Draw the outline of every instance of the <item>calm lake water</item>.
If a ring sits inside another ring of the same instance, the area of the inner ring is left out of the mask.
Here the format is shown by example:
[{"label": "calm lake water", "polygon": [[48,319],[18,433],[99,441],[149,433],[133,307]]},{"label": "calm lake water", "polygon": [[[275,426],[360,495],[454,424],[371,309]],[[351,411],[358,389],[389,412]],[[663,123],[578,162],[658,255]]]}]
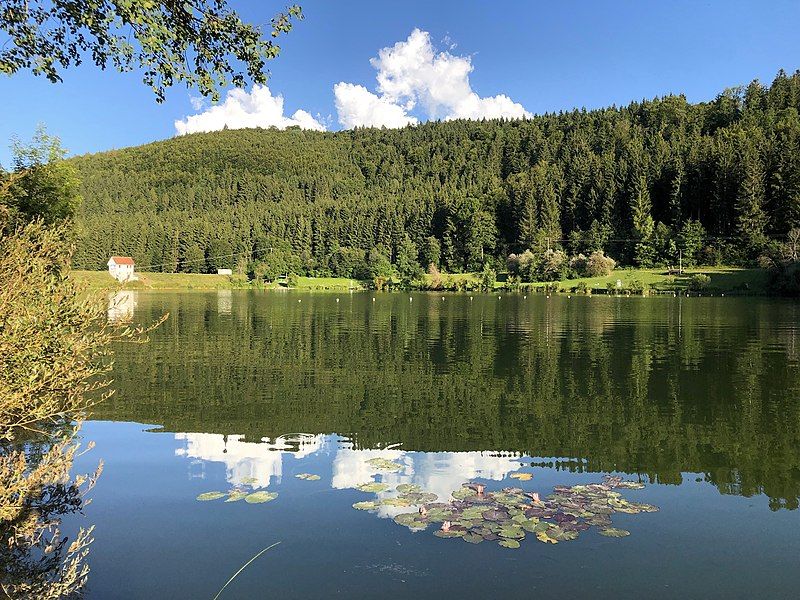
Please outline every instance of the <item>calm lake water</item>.
[{"label": "calm lake water", "polygon": [[[270,544],[281,542],[257,559],[230,584],[220,598],[567,598],[571,597],[666,598],[797,598],[800,584],[800,304],[766,299],[555,297],[511,295],[333,294],[222,291],[209,293],[132,293],[108,315],[146,323],[169,311],[170,318],[145,344],[119,347],[115,372],[117,395],[99,409],[82,434],[98,445],[76,465],[85,472],[102,459],[106,466],[82,522],[96,524],[89,598],[211,598],[244,563]],[[434,511],[470,510],[486,540],[437,537],[440,522],[414,532],[393,519],[426,504]],[[593,488],[557,488],[602,482],[609,473],[646,486],[642,489],[601,488],[587,510],[563,499]],[[202,492],[277,492],[277,498],[265,503],[197,501]],[[534,515],[563,533],[573,526],[577,540],[538,541]],[[575,525],[610,499],[621,510],[598,517],[600,525]],[[514,534],[498,537],[495,522],[475,507],[491,508]],[[630,536],[606,538],[607,518]],[[389,490],[372,492],[355,489],[368,482],[385,483]],[[355,510],[353,503],[375,501],[374,510]],[[517,550],[499,546],[501,539],[517,539]],[[461,484],[485,483],[481,496]],[[452,491],[468,499],[450,505]],[[523,494],[538,492],[544,505]],[[562,496],[548,501],[555,485]]]}]

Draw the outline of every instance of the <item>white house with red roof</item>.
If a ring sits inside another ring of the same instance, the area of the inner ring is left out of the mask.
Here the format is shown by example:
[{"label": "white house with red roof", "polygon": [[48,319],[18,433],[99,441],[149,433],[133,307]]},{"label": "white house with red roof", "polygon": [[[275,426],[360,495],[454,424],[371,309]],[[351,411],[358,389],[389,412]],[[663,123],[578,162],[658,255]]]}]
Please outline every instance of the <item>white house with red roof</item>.
[{"label": "white house with red roof", "polygon": [[133,281],[137,279],[134,273],[135,263],[131,257],[117,256],[112,256],[107,263],[109,274],[115,279],[120,282]]}]

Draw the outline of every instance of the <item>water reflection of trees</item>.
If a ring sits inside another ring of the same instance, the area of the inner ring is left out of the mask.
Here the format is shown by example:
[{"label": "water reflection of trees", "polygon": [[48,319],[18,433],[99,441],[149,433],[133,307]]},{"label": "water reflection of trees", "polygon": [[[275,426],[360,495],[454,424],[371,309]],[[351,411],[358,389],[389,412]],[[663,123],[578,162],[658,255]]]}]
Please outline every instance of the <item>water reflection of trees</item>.
[{"label": "water reflection of trees", "polygon": [[404,449],[433,451],[508,450],[539,456],[576,458],[573,469],[638,472],[664,483],[680,483],[683,472],[700,472],[725,494],[768,494],[774,507],[796,508],[800,489],[800,373],[796,340],[798,308],[790,303],[726,299],[653,299],[478,297],[415,296],[411,303],[406,295],[345,297],[337,304],[333,296],[282,296],[234,294],[228,311],[220,311],[214,295],[153,296],[141,300],[137,319],[147,321],[168,309],[174,316],[147,347],[126,348],[118,357],[118,396],[101,409],[101,416],[157,423],[173,431],[243,433],[251,441],[292,431],[335,432],[352,437],[360,448],[402,441]]},{"label": "water reflection of trees", "polygon": [[0,495],[0,537],[5,543],[0,545],[0,564],[2,568],[0,588],[7,598],[57,598],[74,596],[85,586],[89,569],[85,561],[92,534],[92,528],[79,530],[74,536],[64,535],[61,529],[62,520],[66,515],[81,512],[85,504],[85,494],[93,486],[100,469],[90,476],[72,477],[70,471],[79,446],[70,435],[54,434],[51,440],[9,444],[5,442],[0,449],[0,481],[4,482]]}]

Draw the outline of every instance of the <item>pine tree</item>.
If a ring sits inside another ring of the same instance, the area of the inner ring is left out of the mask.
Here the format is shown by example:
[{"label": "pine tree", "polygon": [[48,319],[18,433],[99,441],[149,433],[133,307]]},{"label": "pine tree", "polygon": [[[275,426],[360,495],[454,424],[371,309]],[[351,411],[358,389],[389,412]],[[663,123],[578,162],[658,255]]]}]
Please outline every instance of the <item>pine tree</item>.
[{"label": "pine tree", "polygon": [[735,204],[737,232],[751,258],[755,258],[756,254],[763,248],[766,241],[765,228],[768,220],[764,210],[765,192],[765,179],[763,165],[756,149],[752,144],[747,144],[741,158],[743,174],[738,190]]},{"label": "pine tree", "polygon": [[652,205],[645,178],[641,177],[637,186],[631,205],[632,227],[631,231],[634,242],[633,251],[633,259],[636,265],[643,267],[652,266],[654,258],[653,237],[655,225],[651,213]]}]

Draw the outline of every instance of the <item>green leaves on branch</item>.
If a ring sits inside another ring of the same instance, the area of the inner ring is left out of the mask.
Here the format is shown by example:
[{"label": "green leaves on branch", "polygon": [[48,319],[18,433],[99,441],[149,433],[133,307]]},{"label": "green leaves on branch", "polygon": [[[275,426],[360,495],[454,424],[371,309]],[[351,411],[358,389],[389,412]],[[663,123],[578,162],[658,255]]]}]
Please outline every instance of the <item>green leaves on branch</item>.
[{"label": "green leaves on branch", "polygon": [[90,60],[102,70],[110,66],[121,72],[143,70],[143,82],[152,88],[158,102],[163,102],[166,89],[179,82],[183,82],[216,101],[220,90],[230,84],[242,87],[248,82],[266,83],[266,62],[279,55],[280,47],[272,40],[292,29],[294,19],[302,19],[302,10],[295,4],[273,18],[268,28],[268,39],[262,27],[245,22],[226,0],[195,0],[188,2],[167,0],[4,0],[0,14],[0,29],[8,40],[0,49],[0,73],[11,75],[20,71],[28,71],[54,82],[60,82],[64,70]]}]

